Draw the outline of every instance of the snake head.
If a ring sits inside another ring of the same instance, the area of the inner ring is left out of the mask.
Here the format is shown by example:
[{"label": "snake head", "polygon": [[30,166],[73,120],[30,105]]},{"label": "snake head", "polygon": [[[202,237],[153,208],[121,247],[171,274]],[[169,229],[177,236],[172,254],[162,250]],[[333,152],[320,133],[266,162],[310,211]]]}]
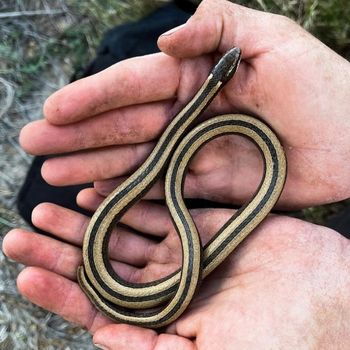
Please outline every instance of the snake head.
[{"label": "snake head", "polygon": [[241,48],[235,47],[225,53],[224,55],[214,67],[211,73],[215,81],[219,81],[224,84],[228,82],[232,78],[236,71],[239,65],[241,58]]}]

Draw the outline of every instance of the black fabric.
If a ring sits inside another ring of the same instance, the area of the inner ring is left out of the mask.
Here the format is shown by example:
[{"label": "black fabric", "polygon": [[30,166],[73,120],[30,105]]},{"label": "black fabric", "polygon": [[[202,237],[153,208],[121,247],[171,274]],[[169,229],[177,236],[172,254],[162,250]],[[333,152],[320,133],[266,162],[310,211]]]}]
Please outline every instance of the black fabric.
[{"label": "black fabric", "polygon": [[350,207],[348,207],[333,216],[328,220],[327,227],[329,227],[340,233],[344,236],[350,239]]},{"label": "black fabric", "polygon": [[115,63],[128,58],[138,56],[159,52],[157,44],[157,40],[160,35],[168,30],[184,23],[190,17],[190,13],[183,9],[190,10],[194,8],[189,2],[183,1],[177,1],[176,4],[171,4],[161,8],[156,11],[142,20],[137,22],[118,26],[110,30],[106,33],[98,50],[97,57],[87,68],[84,73],[84,76],[92,75],[110,66]]},{"label": "black fabric", "polygon": [[[122,60],[132,57],[158,52],[157,39],[161,34],[175,27],[184,23],[195,9],[195,7],[190,1],[175,1],[174,3],[164,6],[138,22],[117,26],[106,33],[97,52],[97,56],[88,66],[84,72],[83,76],[88,76],[96,73]],[[19,193],[17,201],[17,206],[20,214],[28,223],[32,225],[31,214],[34,207],[43,202],[50,202],[87,214],[84,210],[77,206],[76,201],[76,197],[80,190],[87,187],[91,187],[91,184],[87,184],[76,186],[53,187],[45,182],[41,175],[41,169],[43,162],[49,157],[42,156],[35,157],[26,177],[25,181]],[[78,75],[72,76],[72,81],[76,79]]]},{"label": "black fabric", "polygon": [[43,162],[49,157],[39,156],[40,157],[35,157],[28,172],[24,183],[19,193],[17,200],[17,206],[20,214],[28,223],[32,224],[31,219],[31,212],[37,205],[43,202],[48,202],[55,203],[60,205],[80,212],[89,215],[82,208],[78,207],[75,200],[76,196],[80,190],[91,185],[88,184],[76,186],[57,187],[49,185],[45,182],[41,175],[41,169]]}]

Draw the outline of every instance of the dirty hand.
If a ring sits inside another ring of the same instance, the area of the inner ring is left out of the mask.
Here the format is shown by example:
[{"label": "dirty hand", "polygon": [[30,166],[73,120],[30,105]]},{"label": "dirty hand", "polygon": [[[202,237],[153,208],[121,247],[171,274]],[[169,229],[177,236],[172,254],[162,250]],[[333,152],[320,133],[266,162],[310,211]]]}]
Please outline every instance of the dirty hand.
[{"label": "dirty hand", "polygon": [[[224,1],[207,0],[202,2],[195,13],[185,25],[161,36],[158,43],[163,53],[134,58],[118,63],[99,73],[70,84],[49,97],[44,106],[45,119],[31,123],[22,130],[20,139],[24,149],[33,154],[70,154],[48,160],[42,170],[44,178],[51,184],[60,185],[98,181],[95,188],[102,194],[107,194],[142,162],[153,147],[155,141],[174,115],[188,100],[204,80],[217,58],[233,46],[241,47],[243,59],[236,75],[214,101],[206,113],[206,118],[221,113],[242,112],[258,116],[270,124],[280,137],[286,150],[289,167],[287,184],[280,201],[280,207],[300,207],[340,200],[349,196],[350,180],[350,137],[349,99],[350,64],[292,21],[284,17],[253,10]],[[185,196],[198,197],[224,202],[240,203],[246,200],[256,188],[262,172],[262,164],[258,150],[244,139],[231,136],[217,139],[204,147],[191,163],[185,185]],[[164,194],[158,183],[147,198],[160,198]]]},{"label": "dirty hand", "polygon": [[[270,216],[251,234],[223,264],[204,280],[188,310],[162,333],[127,325],[117,324],[98,313],[76,282],[76,269],[81,263],[81,241],[88,222],[87,217],[52,204],[42,204],[33,211],[33,223],[54,236],[50,237],[18,229],[12,231],[4,238],[3,249],[6,255],[28,266],[19,274],[17,283],[20,292],[34,303],[88,329],[94,335],[93,341],[110,349],[144,350],[159,349],[232,349],[233,344],[236,349],[350,349],[350,300],[348,296],[350,285],[350,248],[349,241],[332,230],[291,218],[279,216]],[[128,281],[138,283],[154,280],[169,274],[178,268],[181,263],[181,246],[165,207],[142,201],[125,215],[123,222],[126,226],[112,233],[109,250],[112,265],[119,275]],[[191,211],[204,245],[232,214],[232,210],[216,209],[203,209]],[[100,200],[92,190],[86,190],[81,200],[88,209],[94,210]],[[148,236],[139,236],[138,231]]]}]

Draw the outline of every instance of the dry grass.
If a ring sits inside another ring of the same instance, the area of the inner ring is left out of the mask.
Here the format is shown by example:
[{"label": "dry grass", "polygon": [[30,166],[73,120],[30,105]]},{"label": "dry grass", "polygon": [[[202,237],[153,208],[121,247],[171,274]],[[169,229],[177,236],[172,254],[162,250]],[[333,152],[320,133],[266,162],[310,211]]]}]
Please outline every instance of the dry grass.
[{"label": "dry grass", "polygon": [[[44,100],[51,93],[66,84],[74,71],[83,68],[94,55],[94,51],[104,31],[111,26],[138,18],[165,1],[145,1],[135,0],[126,2],[118,0],[104,1],[87,1],[57,0],[51,1],[19,0],[13,1],[7,0],[0,3],[0,190],[0,245],[4,236],[10,228],[25,225],[17,213],[15,207],[16,196],[32,158],[24,153],[18,145],[18,135],[21,128],[30,121],[41,117],[41,108]],[[10,261],[0,251],[0,349],[92,349],[90,337],[86,332],[43,310],[20,297],[16,289],[15,279],[22,266]]]},{"label": "dry grass", "polygon": [[[104,31],[114,25],[139,18],[167,0],[99,0],[80,1],[76,0],[3,0],[0,4],[0,244],[4,235],[10,228],[24,225],[15,208],[16,195],[31,161],[30,157],[21,150],[18,144],[18,135],[21,128],[28,122],[41,117],[41,105],[48,95],[66,83],[73,72],[81,70],[94,55],[94,51]],[[15,278],[22,266],[8,260],[0,251],[0,349],[91,349],[90,338],[84,331],[41,309],[22,299],[16,291]],[[293,18],[337,51],[345,56],[350,55],[350,3],[346,0],[249,0],[240,2],[257,8],[285,14]],[[311,221],[323,222],[327,216],[345,204],[339,204],[306,210],[303,215]]]}]

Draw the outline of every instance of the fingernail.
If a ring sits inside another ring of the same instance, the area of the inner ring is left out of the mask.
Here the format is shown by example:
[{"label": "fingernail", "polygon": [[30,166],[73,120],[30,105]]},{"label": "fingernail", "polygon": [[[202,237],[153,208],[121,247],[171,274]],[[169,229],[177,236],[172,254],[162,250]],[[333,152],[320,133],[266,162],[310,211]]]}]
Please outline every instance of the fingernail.
[{"label": "fingernail", "polygon": [[102,345],[94,343],[96,344],[93,345],[99,349],[104,350],[108,350],[110,349]]},{"label": "fingernail", "polygon": [[163,36],[168,36],[174,33],[186,25],[184,24],[181,25],[171,29],[168,31],[160,35]]}]

